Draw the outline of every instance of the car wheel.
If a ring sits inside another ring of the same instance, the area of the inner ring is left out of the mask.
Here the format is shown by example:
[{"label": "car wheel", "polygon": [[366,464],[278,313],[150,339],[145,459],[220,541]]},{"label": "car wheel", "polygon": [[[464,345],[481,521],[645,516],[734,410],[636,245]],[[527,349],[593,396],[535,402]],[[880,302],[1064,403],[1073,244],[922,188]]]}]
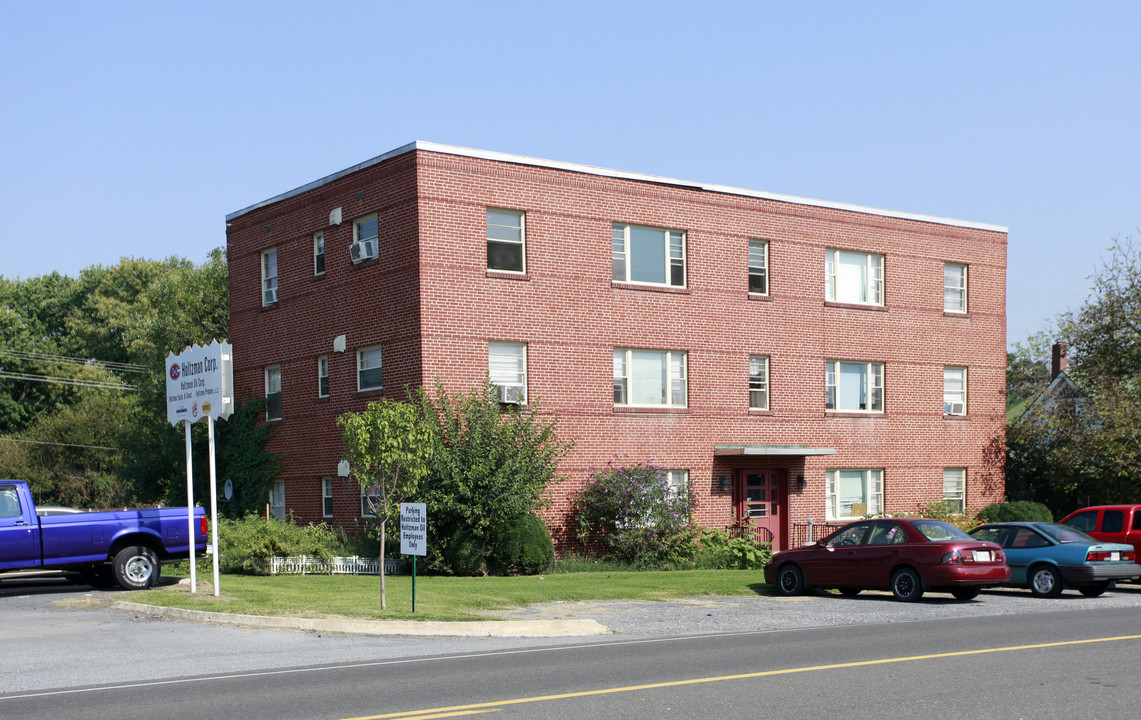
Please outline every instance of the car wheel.
[{"label": "car wheel", "polygon": [[1089,597],[1096,597],[1101,595],[1109,589],[1109,581],[1093,583],[1092,585],[1083,585],[1078,588],[1082,595]]},{"label": "car wheel", "polygon": [[803,592],[804,588],[804,580],[803,575],[799,568],[795,565],[783,565],[778,572],[776,586],[779,594],[787,596],[797,595]]},{"label": "car wheel", "polygon": [[861,588],[840,588],[839,591],[842,596],[847,597],[855,597],[861,592]]},{"label": "car wheel", "polygon": [[895,599],[906,602],[912,602],[920,599],[924,592],[921,578],[913,568],[902,568],[893,573],[891,580],[891,588]]},{"label": "car wheel", "polygon": [[1059,573],[1054,567],[1047,565],[1039,565],[1031,568],[1029,575],[1029,584],[1032,594],[1037,597],[1051,598],[1059,596],[1063,589],[1063,582]]},{"label": "car wheel", "polygon": [[113,564],[115,578],[122,587],[128,590],[140,590],[155,586],[160,575],[160,565],[155,552],[146,546],[137,545],[125,547],[116,554]]},{"label": "car wheel", "polygon": [[957,600],[964,601],[968,601],[973,599],[978,596],[980,592],[980,588],[975,587],[973,588],[960,588],[952,590],[951,593]]}]

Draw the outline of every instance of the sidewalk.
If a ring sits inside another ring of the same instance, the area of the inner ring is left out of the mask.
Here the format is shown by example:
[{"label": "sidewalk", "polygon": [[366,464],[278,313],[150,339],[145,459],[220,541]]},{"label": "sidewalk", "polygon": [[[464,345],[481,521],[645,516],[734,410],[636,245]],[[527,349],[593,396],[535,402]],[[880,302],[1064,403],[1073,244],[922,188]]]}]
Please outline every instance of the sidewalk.
[{"label": "sidewalk", "polygon": [[593,620],[585,619],[499,620],[461,622],[447,622],[404,620],[371,620],[348,618],[309,618],[245,615],[161,607],[125,601],[116,601],[113,608],[153,617],[222,625],[257,628],[294,630],[307,632],[381,636],[475,637],[540,638],[571,637],[610,634],[610,629]]}]

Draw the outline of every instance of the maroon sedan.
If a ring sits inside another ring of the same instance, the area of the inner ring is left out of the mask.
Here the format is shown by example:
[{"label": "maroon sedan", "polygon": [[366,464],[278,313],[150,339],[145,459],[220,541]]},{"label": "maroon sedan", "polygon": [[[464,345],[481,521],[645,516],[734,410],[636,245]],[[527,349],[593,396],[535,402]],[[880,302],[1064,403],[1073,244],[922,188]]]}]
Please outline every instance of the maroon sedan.
[{"label": "maroon sedan", "polygon": [[1008,582],[1011,573],[1001,548],[997,543],[976,540],[952,524],[936,520],[911,518],[885,518],[853,522],[812,545],[775,553],[764,569],[766,583],[775,585],[781,595],[796,595],[810,588],[837,588],[844,596],[853,596],[865,589],[890,589],[896,598],[903,601],[916,601],[928,590],[951,593],[958,600],[969,600],[977,596],[981,588],[1001,585]]}]

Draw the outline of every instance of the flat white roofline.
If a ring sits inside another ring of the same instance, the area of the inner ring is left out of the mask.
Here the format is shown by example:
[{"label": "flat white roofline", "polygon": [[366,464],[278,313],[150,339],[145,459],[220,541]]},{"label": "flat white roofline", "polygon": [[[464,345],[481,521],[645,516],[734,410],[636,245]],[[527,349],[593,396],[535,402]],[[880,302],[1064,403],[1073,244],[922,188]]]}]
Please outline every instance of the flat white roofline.
[{"label": "flat white roofline", "polygon": [[568,171],[599,176],[670,185],[704,191],[770,200],[774,201],[953,226],[999,232],[1007,232],[1008,228],[1003,226],[867,207],[705,183],[700,183],[664,177],[489,151],[472,149],[421,141],[416,141],[374,158],[225,216],[227,222],[258,209],[296,196],[397,156],[418,150]]}]

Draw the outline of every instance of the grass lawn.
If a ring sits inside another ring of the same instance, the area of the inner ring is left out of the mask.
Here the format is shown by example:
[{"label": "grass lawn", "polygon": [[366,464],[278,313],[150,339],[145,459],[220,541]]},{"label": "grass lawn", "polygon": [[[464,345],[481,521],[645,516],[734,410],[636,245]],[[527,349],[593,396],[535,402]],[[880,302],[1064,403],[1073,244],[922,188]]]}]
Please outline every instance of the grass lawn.
[{"label": "grass lawn", "polygon": [[[684,570],[656,572],[627,571],[556,573],[542,576],[469,578],[426,576],[416,577],[416,613],[412,613],[412,577],[403,575],[386,577],[388,610],[380,610],[380,579],[375,576],[327,576],[321,575],[255,576],[223,574],[220,579],[221,597],[214,597],[212,588],[193,594],[175,585],[129,594],[128,600],[153,605],[230,613],[315,617],[331,615],[372,619],[405,619],[455,621],[495,618],[495,610],[539,603],[622,599],[663,600],[716,595],[737,597],[770,593],[759,570]],[[212,580],[212,571],[198,572],[199,583]],[[186,574],[164,569],[164,577]]]}]

